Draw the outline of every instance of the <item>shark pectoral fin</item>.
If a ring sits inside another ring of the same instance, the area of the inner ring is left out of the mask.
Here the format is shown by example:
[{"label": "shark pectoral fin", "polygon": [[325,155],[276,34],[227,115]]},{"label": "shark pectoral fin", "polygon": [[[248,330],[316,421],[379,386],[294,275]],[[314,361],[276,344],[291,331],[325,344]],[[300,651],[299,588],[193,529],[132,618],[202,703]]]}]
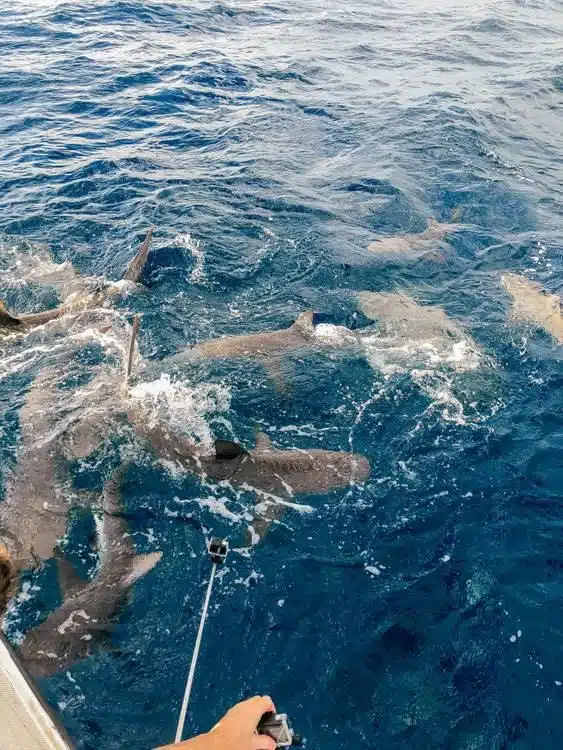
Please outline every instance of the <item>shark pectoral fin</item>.
[{"label": "shark pectoral fin", "polygon": [[134,282],[138,282],[146,263],[147,258],[152,238],[154,227],[151,227],[148,232],[138,252],[129,265],[122,279]]},{"label": "shark pectoral fin", "polygon": [[307,310],[300,314],[294,323],[292,327],[297,329],[303,336],[309,336],[313,335],[314,331],[314,310]]},{"label": "shark pectoral fin", "polygon": [[256,436],[256,451],[267,451],[272,450],[273,446],[270,438],[265,432],[261,431],[257,431]]},{"label": "shark pectoral fin", "polygon": [[215,454],[216,459],[221,460],[231,460],[247,453],[245,449],[237,443],[233,441],[223,440],[217,440],[214,442]]},{"label": "shark pectoral fin", "polygon": [[22,325],[22,321],[18,318],[10,313],[6,307],[3,301],[0,300],[0,325],[9,326],[13,326],[11,327]]},{"label": "shark pectoral fin", "polygon": [[56,559],[58,581],[61,595],[63,600],[75,595],[88,584],[88,581],[84,580],[78,573],[72,564],[66,558],[58,557]]},{"label": "shark pectoral fin", "polygon": [[255,509],[255,514],[250,523],[245,538],[245,543],[249,546],[253,546],[263,539],[266,534],[273,523],[280,521],[285,512],[286,508],[283,504],[270,501],[266,503],[260,503]]},{"label": "shark pectoral fin", "polygon": [[153,553],[143,554],[135,556],[132,561],[132,566],[130,572],[123,578],[122,582],[125,587],[129,587],[138,580],[145,575],[162,559],[162,552],[155,552]]}]

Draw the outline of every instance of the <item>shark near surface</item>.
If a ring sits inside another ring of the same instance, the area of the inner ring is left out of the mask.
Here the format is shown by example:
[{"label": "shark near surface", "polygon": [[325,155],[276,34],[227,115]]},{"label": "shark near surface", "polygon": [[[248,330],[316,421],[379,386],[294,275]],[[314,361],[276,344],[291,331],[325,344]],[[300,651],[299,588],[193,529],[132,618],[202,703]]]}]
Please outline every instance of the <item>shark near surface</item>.
[{"label": "shark near surface", "polygon": [[[38,376],[21,411],[22,451],[4,503],[0,505],[0,533],[6,544],[0,547],[0,565],[7,563],[20,570],[57,555],[57,544],[65,533],[68,513],[74,502],[99,505],[99,499],[77,493],[69,480],[67,460],[89,455],[116,431],[125,430],[158,459],[171,462],[203,479],[255,492],[259,500],[248,528],[247,541],[254,544],[265,535],[272,523],[280,521],[287,507],[296,507],[296,496],[321,494],[368,480],[371,470],[368,459],[356,453],[315,449],[276,449],[264,433],[257,433],[255,448],[246,449],[233,441],[217,440],[212,448],[200,444],[170,424],[148,416],[140,403],[134,398],[121,369],[100,366],[76,402],[79,406],[55,428],[49,420],[49,401],[59,397],[48,384],[52,375],[48,370]],[[47,676],[89,655],[123,605],[132,584],[158,562],[161,553],[136,557],[121,512],[119,489],[121,469],[106,484],[101,505],[103,516],[100,567],[92,580],[79,582],[65,559],[58,558],[59,580],[65,601],[44,622],[27,633],[20,651],[35,676]],[[251,359],[260,362],[280,389],[285,387],[281,364],[282,358],[306,349],[334,347],[360,348],[375,332],[339,328],[336,338],[315,326],[312,311],[305,311],[290,328],[206,340],[159,363],[148,363],[146,372],[161,371],[169,365],[206,359],[229,358]],[[403,294],[361,292],[357,294],[359,308],[378,325],[377,331],[403,346],[401,341],[418,337],[437,351],[442,345],[467,346],[480,358],[480,348],[441,308],[422,306]],[[70,268],[64,272],[66,288],[73,290],[63,305],[53,310],[17,316],[0,306],[0,325],[9,330],[26,330],[66,316],[70,312],[99,307],[119,291],[119,285],[99,285],[94,290]],[[561,317],[558,302],[524,278],[506,273],[502,282],[514,299],[513,316],[536,322],[561,341]],[[402,252],[425,249],[462,225],[433,223],[422,233],[378,240],[369,247],[372,252]],[[122,280],[137,283],[145,264],[152,234],[151,230]],[[129,375],[135,344],[134,331],[126,369]],[[87,403],[96,407],[80,410]]]},{"label": "shark near surface", "polygon": [[[122,552],[116,542],[111,542],[115,553],[107,556],[95,578],[78,589],[66,585],[71,576],[68,562],[61,556],[56,547],[65,534],[68,514],[74,503],[89,503],[94,510],[98,504],[96,496],[75,492],[68,477],[68,459],[87,456],[114,433],[124,429],[161,460],[171,461],[188,471],[215,482],[229,482],[234,486],[255,492],[260,499],[246,539],[253,544],[265,534],[270,525],[280,519],[287,506],[296,507],[293,497],[300,494],[318,494],[367,479],[371,470],[365,457],[340,451],[306,450],[276,450],[265,435],[258,435],[255,449],[246,450],[236,443],[218,440],[211,452],[161,421],[149,419],[145,409],[131,394],[122,367],[106,367],[98,367],[98,373],[70,399],[67,391],[59,389],[52,368],[46,368],[36,377],[20,414],[22,444],[18,464],[10,481],[6,500],[0,506],[0,532],[10,546],[12,561],[18,571],[56,556],[60,584],[64,591],[65,600],[43,623],[27,633],[21,649],[22,656],[35,676],[46,676],[89,655],[100,635],[107,634],[107,622],[116,615],[124,601],[123,592],[139,577],[134,575],[111,577],[111,567],[132,556],[130,550]],[[125,533],[125,526],[104,516],[104,532],[113,538],[116,532]],[[130,349],[124,358],[130,371],[138,328],[133,327]],[[108,495],[115,497],[118,479],[113,478],[105,490],[104,513],[107,509]]]},{"label": "shark near surface", "polygon": [[61,290],[67,297],[60,306],[35,313],[23,313],[17,314],[8,310],[4,302],[0,300],[0,328],[12,332],[24,332],[37,326],[41,326],[69,314],[103,306],[110,299],[130,291],[140,279],[149,253],[154,228],[150,228],[136,255],[130,263],[120,282],[114,283],[95,277],[82,277],[70,263],[66,262],[58,265],[56,272],[46,276],[39,276],[38,280]]},{"label": "shark near surface", "polygon": [[408,257],[414,257],[426,255],[442,260],[441,254],[436,251],[436,247],[447,235],[463,229],[464,225],[457,223],[442,223],[430,218],[427,229],[417,234],[400,234],[392,236],[386,236],[375,240],[368,245],[368,250],[374,254],[383,256],[394,255],[402,255]]},{"label": "shark near surface", "polygon": [[530,280],[523,276],[512,273],[504,273],[501,277],[502,284],[513,300],[510,312],[510,318],[514,321],[527,321],[540,327],[550,334],[559,344],[563,343],[563,318],[561,312],[561,301],[558,295],[548,293],[537,283]]},{"label": "shark near surface", "polygon": [[122,512],[120,492],[120,481],[124,470],[122,466],[106,484],[103,495],[102,510],[103,515],[102,528],[99,538],[100,562],[94,578],[90,581],[81,581],[67,562],[59,568],[59,583],[64,600],[62,605],[55,610],[39,625],[28,632],[19,648],[19,653],[33,677],[46,677],[58,671],[66,670],[78,661],[89,656],[97,644],[111,631],[112,623],[125,601],[133,584],[153,568],[163,556],[160,552],[136,555]]}]

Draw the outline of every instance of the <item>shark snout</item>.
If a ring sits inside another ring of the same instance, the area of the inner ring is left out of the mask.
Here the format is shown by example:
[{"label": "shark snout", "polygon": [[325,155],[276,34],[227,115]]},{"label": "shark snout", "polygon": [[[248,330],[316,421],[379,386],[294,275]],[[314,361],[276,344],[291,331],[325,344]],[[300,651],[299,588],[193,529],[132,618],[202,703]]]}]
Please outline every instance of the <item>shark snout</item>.
[{"label": "shark snout", "polygon": [[351,482],[359,483],[367,481],[371,473],[371,467],[367,458],[361,455],[353,454],[350,459],[350,478]]},{"label": "shark snout", "polygon": [[360,484],[364,482],[369,478],[371,471],[370,463],[364,456],[357,454],[341,453],[332,455],[327,462],[323,471],[325,488],[327,490],[338,487],[345,487],[351,484]]}]

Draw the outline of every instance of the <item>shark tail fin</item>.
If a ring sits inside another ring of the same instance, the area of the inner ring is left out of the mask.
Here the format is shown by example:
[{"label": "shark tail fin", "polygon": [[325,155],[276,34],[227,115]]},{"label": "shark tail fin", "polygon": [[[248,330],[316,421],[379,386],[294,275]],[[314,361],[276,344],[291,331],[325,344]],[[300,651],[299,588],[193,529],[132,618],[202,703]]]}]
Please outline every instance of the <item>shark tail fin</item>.
[{"label": "shark tail fin", "polygon": [[303,336],[311,336],[314,332],[314,310],[307,310],[300,314],[295,321],[292,327],[297,329]]},{"label": "shark tail fin", "polygon": [[138,282],[140,278],[146,262],[151,244],[154,227],[150,227],[144,240],[136,255],[130,263],[122,279],[134,282]]},{"label": "shark tail fin", "polygon": [[9,326],[17,326],[22,324],[21,320],[9,312],[4,302],[0,299],[0,325]]},{"label": "shark tail fin", "polygon": [[151,553],[137,555],[132,559],[130,572],[127,573],[122,582],[125,587],[129,587],[155,567],[155,565],[162,559],[162,552],[155,552]]}]

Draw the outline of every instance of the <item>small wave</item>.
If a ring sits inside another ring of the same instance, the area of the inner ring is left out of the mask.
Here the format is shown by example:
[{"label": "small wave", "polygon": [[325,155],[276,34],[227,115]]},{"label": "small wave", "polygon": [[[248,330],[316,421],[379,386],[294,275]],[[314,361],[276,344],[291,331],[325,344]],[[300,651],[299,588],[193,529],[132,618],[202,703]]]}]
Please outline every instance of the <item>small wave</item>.
[{"label": "small wave", "polygon": [[190,282],[195,284],[202,283],[206,280],[205,265],[205,253],[203,245],[199,239],[193,237],[190,233],[184,233],[175,237],[171,246],[182,248],[189,251],[194,261],[194,266],[189,274],[188,278]]},{"label": "small wave", "polygon": [[151,423],[163,421],[191,437],[195,443],[211,451],[214,440],[208,418],[230,411],[231,395],[230,389],[223,385],[202,383],[195,385],[190,385],[171,379],[169,375],[163,375],[157,380],[141,383],[130,389],[129,398],[145,411],[147,420]]}]

